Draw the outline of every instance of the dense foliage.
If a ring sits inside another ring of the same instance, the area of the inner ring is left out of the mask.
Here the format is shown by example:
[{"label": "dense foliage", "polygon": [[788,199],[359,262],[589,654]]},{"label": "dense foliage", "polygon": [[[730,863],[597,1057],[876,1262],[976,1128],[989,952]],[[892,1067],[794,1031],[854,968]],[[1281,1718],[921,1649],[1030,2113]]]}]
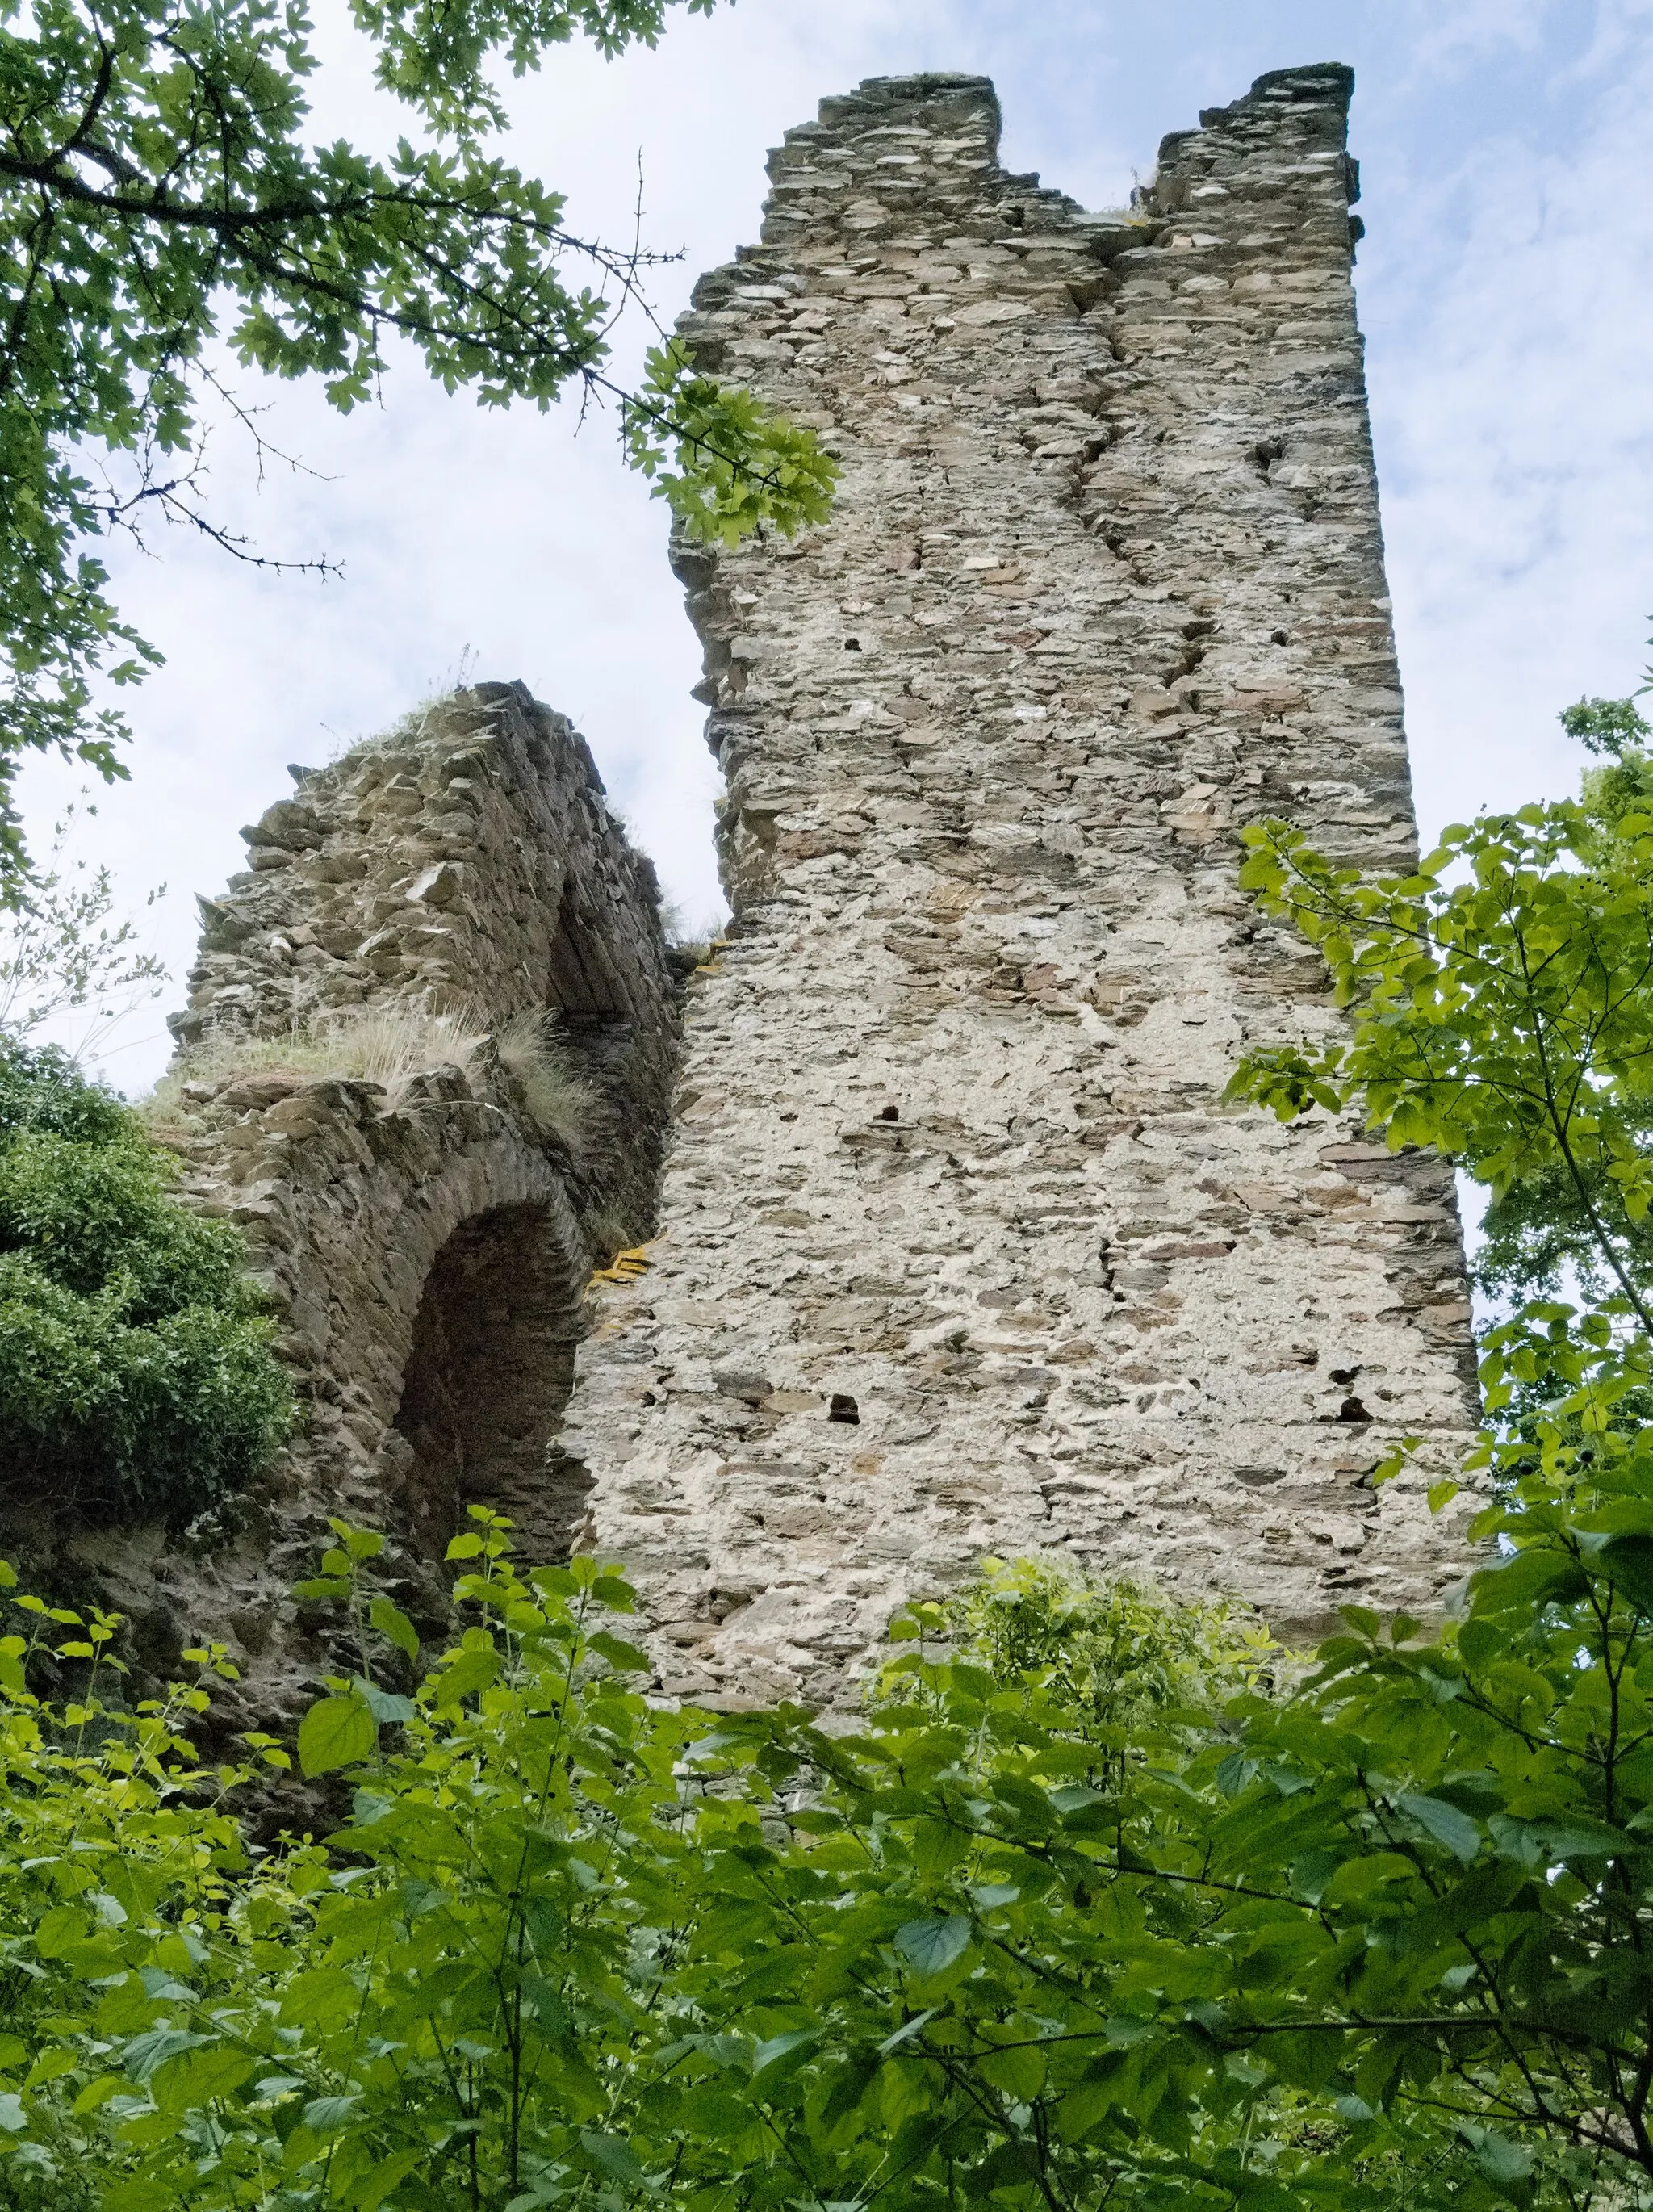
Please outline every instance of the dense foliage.
[{"label": "dense foliage", "polygon": [[343,142],[307,144],[307,86],[319,64],[304,0],[38,1],[0,5],[0,887],[15,890],[22,850],[9,783],[24,748],[65,750],[113,775],[125,723],[97,687],[132,684],[159,656],[112,605],[95,538],[154,512],[199,526],[229,550],[253,558],[204,505],[199,472],[201,401],[210,392],[256,436],[251,413],[222,380],[230,362],[283,378],[320,375],[331,404],[347,411],[371,398],[400,337],[448,392],[467,386],[483,404],[550,404],[570,384],[619,399],[630,456],[653,474],[690,532],[727,537],[765,520],[787,531],[825,514],[834,471],[812,435],[704,378],[668,348],[635,395],[610,386],[604,372],[615,315],[637,295],[644,259],[574,238],[564,226],[562,197],[487,149],[505,117],[493,76],[504,64],[520,76],[578,34],[608,55],[659,38],[673,0],[352,1],[351,21],[369,46],[379,84],[406,109],[410,134],[380,156]]},{"label": "dense foliage", "polygon": [[1272,915],[1292,922],[1326,957],[1341,1003],[1353,1009],[1352,1033],[1250,1053],[1231,1085],[1231,1097],[1262,1101],[1287,1120],[1313,1108],[1359,1105],[1390,1143],[1436,1146],[1492,1191],[1480,1271],[1484,1287],[1512,1299],[1575,1289],[1617,1300],[1641,1334],[1653,1327],[1653,766],[1640,746],[1647,727],[1631,702],[1588,701],[1563,716],[1571,732],[1613,761],[1585,775],[1580,800],[1533,805],[1450,827],[1413,876],[1370,882],[1318,854],[1291,825],[1274,821],[1243,833],[1250,851],[1241,878]]},{"label": "dense foliage", "polygon": [[170,1194],[170,1163],[145,1139],[135,1115],[51,1049],[35,1051],[0,1036],[0,1492],[15,1503],[42,1498],[92,1516],[138,1510],[181,1524],[244,1486],[264,1465],[290,1425],[293,1404],[232,1228],[191,1214]]},{"label": "dense foliage", "polygon": [[[194,1653],[202,1681],[128,1716],[99,1699],[107,1622],[36,1608],[22,1626],[88,1677],[75,1703],[50,1708],[28,1695],[26,1637],[0,1642],[1,2142],[15,2201],[138,2212],[645,2206],[1143,2206],[1464,2208],[1653,2202],[1647,2109],[1653,1994],[1653,1454],[1628,1436],[1585,1463],[1555,1432],[1553,1450],[1492,1516],[1509,1553],[1476,1575],[1463,1619],[1437,1638],[1358,1613],[1294,1688],[1265,1636],[1027,1565],[990,1571],[959,1604],[911,1613],[854,1733],[823,1733],[800,1711],[723,1717],[665,1711],[627,1685],[648,1662],[605,1624],[630,1593],[596,1562],[514,1573],[506,1525],[481,1508],[455,1547],[468,1627],[420,1674],[412,1626],[371,1583],[380,1539],[344,1527],[306,1599],[348,1606],[362,1670],[331,1684],[299,1733],[303,1765],[352,1784],[352,1817],[329,1841],[255,1851],[228,1817],[239,1773],[201,1771],[181,1730],[222,1654]],[[1598,1368],[1580,1383],[1609,1422],[1614,1381]]]}]

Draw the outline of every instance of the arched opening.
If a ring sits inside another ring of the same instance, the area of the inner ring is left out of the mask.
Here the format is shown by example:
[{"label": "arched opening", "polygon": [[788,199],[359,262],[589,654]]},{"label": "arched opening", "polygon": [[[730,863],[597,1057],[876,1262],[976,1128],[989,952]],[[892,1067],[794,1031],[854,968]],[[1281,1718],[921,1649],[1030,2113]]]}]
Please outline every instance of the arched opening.
[{"label": "arched opening", "polygon": [[510,1516],[525,1559],[534,1565],[565,1557],[581,1520],[591,1481],[582,1464],[558,1455],[554,1438],[573,1383],[575,1348],[580,1332],[579,1287],[544,1206],[527,1204],[500,1207],[461,1224],[438,1255],[424,1285],[394,1427],[412,1455],[406,1477],[411,1538],[424,1557],[439,1560],[470,1503],[487,1504]]}]

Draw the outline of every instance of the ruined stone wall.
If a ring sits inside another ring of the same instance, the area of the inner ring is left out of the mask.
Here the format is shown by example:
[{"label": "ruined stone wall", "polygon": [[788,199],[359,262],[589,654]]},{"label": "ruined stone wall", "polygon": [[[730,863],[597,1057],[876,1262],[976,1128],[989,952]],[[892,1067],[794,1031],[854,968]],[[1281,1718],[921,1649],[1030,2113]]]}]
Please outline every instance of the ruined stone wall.
[{"label": "ruined stone wall", "polygon": [[[1280,814],[1371,869],[1406,865],[1415,841],[1352,290],[1346,70],[1284,70],[1164,144],[1157,180],[1131,213],[1095,216],[997,165],[997,103],[981,78],[875,80],[824,106],[775,153],[762,243],[702,282],[684,330],[704,362],[823,429],[845,471],[831,526],[805,539],[679,561],[706,654],[708,736],[728,777],[722,854],[738,926],[694,996],[653,1272],[606,1294],[602,1325],[584,1347],[565,1442],[596,1474],[595,1540],[640,1577],[673,1691],[729,1698],[828,1696],[903,1596],[946,1584],[983,1553],[1047,1548],[1186,1592],[1237,1591],[1291,1633],[1314,1632],[1346,1601],[1427,1609],[1462,1566],[1463,1503],[1431,1522],[1424,1482],[1460,1449],[1474,1402],[1468,1313],[1451,1178],[1436,1160],[1374,1149],[1352,1122],[1285,1128],[1218,1103],[1239,1047],[1335,1024],[1319,959],[1260,919],[1237,886],[1237,825]],[[1400,1433],[1425,1437],[1419,1470],[1374,1494],[1372,1468]]]},{"label": "ruined stone wall", "polygon": [[[531,1558],[562,1556],[580,1527],[588,1479],[555,1444],[593,1267],[647,1231],[678,1036],[678,983],[663,938],[653,868],[626,843],[582,738],[518,685],[481,684],[319,771],[295,770],[296,790],[246,831],[251,865],[204,913],[171,1113],[155,1131],[181,1158],[186,1199],[240,1228],[281,1328],[277,1346],[298,1387],[305,1426],[241,1513],[240,1533],[126,1528],[64,1532],[69,1554],[136,1623],[141,1656],[163,1673],[187,1638],[224,1638],[246,1677],[214,1711],[222,1727],[255,1716],[267,1723],[307,1701],[323,1651],[289,1588],[314,1569],[331,1512],[388,1531],[404,1600],[419,1616],[440,1620],[445,1544],[473,1499],[511,1511]],[[572,1085],[554,1127],[515,1067],[510,1037],[545,1012],[555,1017],[556,1060]],[[404,1065],[377,1081],[325,1072],[330,1028],[366,1017],[383,1023]]]}]

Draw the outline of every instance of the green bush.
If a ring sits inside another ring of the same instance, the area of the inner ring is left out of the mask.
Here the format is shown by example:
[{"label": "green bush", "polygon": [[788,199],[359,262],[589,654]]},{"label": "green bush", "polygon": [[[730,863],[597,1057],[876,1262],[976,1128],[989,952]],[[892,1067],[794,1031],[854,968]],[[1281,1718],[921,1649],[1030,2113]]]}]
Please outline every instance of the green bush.
[{"label": "green bush", "polygon": [[[256,1845],[234,1818],[251,1766],[204,1768],[189,1732],[229,1664],[218,1649],[186,1652],[196,1679],[125,1712],[100,1701],[116,1623],[1,1591],[0,1795],[0,2206],[36,2212],[1650,2212],[1648,1968],[1653,1876],[1653,1449],[1620,1437],[1592,1466],[1558,1466],[1493,1516],[1510,1549],[1474,1576],[1463,1614],[1437,1637],[1352,1609],[1311,1677],[1269,1689],[1270,1648],[1210,1614],[1024,1563],[991,1570],[949,1606],[915,1606],[860,1727],[819,1730],[797,1709],[713,1717],[645,1695],[648,1658],[615,1632],[632,1593],[595,1559],[518,1571],[505,1521],[478,1505],[451,1548],[462,1626],[447,1650],[427,1653],[380,1581],[383,1539],[343,1523],[303,1599],[341,1607],[357,1674],[330,1678],[297,1731],[304,1772],[350,1785],[349,1824],[327,1839]],[[1144,1667],[1149,1694],[1098,1698],[1112,1650]],[[27,1687],[44,1656],[77,1680],[73,1700],[48,1704]],[[1611,1356],[1580,1388],[1611,1421]],[[998,1608],[1018,1625],[990,1665],[972,1622],[996,1645]],[[288,1754],[255,1735],[249,1759],[281,1768]]]},{"label": "green bush", "polygon": [[[941,1602],[931,1621],[955,1660],[986,1668],[997,1680],[1008,1680],[1042,1669],[1067,1707],[1090,1716],[1098,1728],[1128,1730],[1163,1707],[1210,1707],[1270,1676],[1283,1655],[1261,1623],[1229,1603],[1167,1602],[1164,1596],[1121,1577],[1098,1579],[1052,1558],[1025,1558],[1006,1563],[987,1557],[973,1577]],[[908,1668],[897,1658],[878,1678],[874,1698],[911,1695]]]},{"label": "green bush", "polygon": [[196,1218],[171,1195],[172,1163],[145,1139],[137,1117],[107,1092],[88,1082],[62,1054],[0,1040],[0,1496],[18,1502],[46,1498],[95,1518],[141,1511],[180,1524],[244,1486],[264,1467],[293,1421],[291,1390],[269,1346],[272,1329],[245,1273],[240,1240],[228,1225]]}]

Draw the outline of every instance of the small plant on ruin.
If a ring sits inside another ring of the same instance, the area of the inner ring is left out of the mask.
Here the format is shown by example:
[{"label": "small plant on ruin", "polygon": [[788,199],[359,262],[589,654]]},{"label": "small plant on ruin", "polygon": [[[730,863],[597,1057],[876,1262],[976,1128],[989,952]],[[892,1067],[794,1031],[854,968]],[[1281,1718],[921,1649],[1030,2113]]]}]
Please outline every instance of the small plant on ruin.
[{"label": "small plant on ruin", "polygon": [[582,1222],[589,1251],[600,1279],[603,1271],[624,1261],[631,1261],[634,1273],[642,1273],[647,1265],[643,1240],[638,1236],[630,1214],[616,1204],[603,1205]]},{"label": "small plant on ruin", "polygon": [[[386,1091],[388,1108],[400,1105],[414,1077],[451,1066],[469,1077],[478,1073],[489,1036],[485,1017],[469,1006],[437,1013],[414,1003],[395,1002],[314,1016],[290,1031],[275,1036],[210,1035],[182,1054],[141,1107],[145,1118],[158,1131],[178,1123],[191,1107],[185,1087],[197,1084],[216,1088],[261,1073],[304,1082],[349,1079],[375,1083]],[[509,1020],[494,1040],[493,1049],[522,1110],[534,1127],[578,1151],[600,1127],[602,1103],[597,1090],[574,1072],[550,1012],[532,1009]]]},{"label": "small plant on ruin", "polygon": [[244,1486],[267,1465],[294,1419],[291,1389],[270,1347],[273,1330],[246,1274],[240,1242],[228,1224],[197,1218],[173,1198],[174,1164],[145,1140],[138,1117],[56,1052],[0,1042],[0,1492],[12,1505],[36,1502],[94,1518],[141,1512],[179,1525]]},{"label": "small plant on ruin", "polygon": [[301,771],[304,777],[325,772],[343,775],[356,769],[375,754],[417,745],[435,731],[440,732],[448,724],[454,708],[474,714],[474,708],[464,705],[460,696],[469,687],[477,656],[473,647],[464,647],[447,678],[417,697],[387,725],[352,738],[337,735],[324,769],[307,769]]},{"label": "small plant on ruin", "polygon": [[[984,1559],[974,1577],[933,1608],[913,1616],[955,1656],[1008,1680],[1045,1668],[1066,1704],[1127,1736],[1145,1716],[1167,1706],[1215,1705],[1223,1697],[1267,1681],[1285,1656],[1261,1621],[1231,1604],[1170,1601],[1127,1578],[1086,1576],[1060,1558]],[[880,1685],[898,1685],[910,1668],[899,1659],[893,1673],[875,1678]]]},{"label": "small plant on ruin", "polygon": [[352,1079],[375,1083],[386,1090],[389,1106],[399,1104],[413,1076],[447,1066],[469,1073],[486,1039],[485,1023],[469,1008],[439,1014],[416,1004],[393,1002],[319,1016],[284,1034],[262,1036],[210,1035],[184,1052],[142,1106],[146,1119],[159,1127],[175,1121],[185,1109],[185,1086],[194,1083],[219,1087],[240,1079],[259,1074],[289,1077],[298,1082]]},{"label": "small plant on ruin", "polygon": [[501,1032],[495,1046],[500,1064],[506,1072],[531,1123],[544,1135],[554,1136],[576,1152],[597,1133],[603,1110],[599,1092],[574,1072],[566,1047],[560,1037],[554,1010],[528,1009],[513,1018]]}]

